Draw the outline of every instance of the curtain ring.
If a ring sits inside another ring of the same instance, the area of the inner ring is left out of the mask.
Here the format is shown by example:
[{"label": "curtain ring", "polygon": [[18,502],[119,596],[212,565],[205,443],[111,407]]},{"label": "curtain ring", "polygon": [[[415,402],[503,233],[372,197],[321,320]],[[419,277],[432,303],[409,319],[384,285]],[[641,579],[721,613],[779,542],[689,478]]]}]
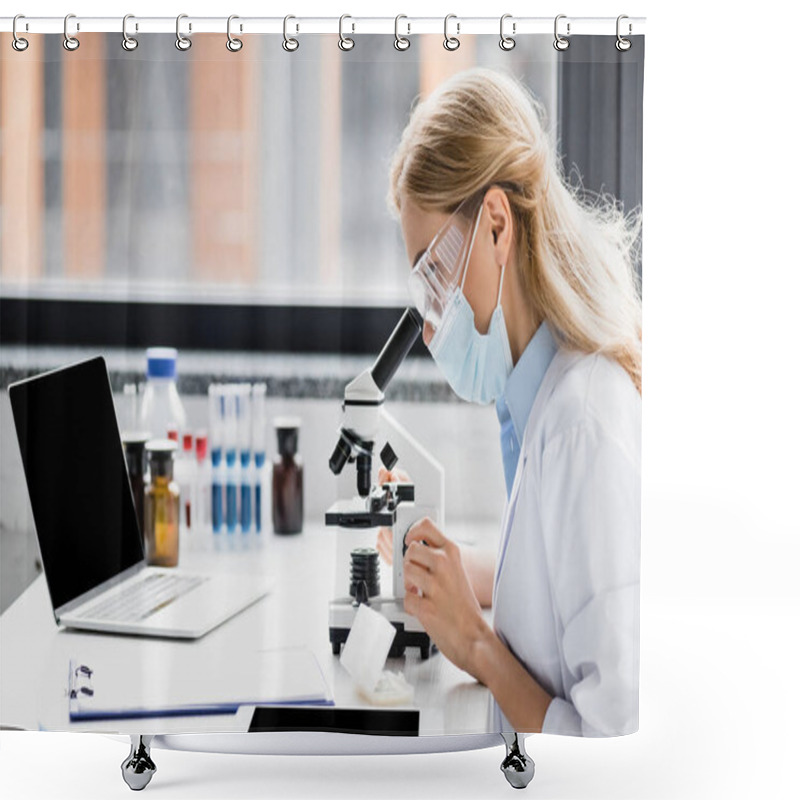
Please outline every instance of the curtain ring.
[{"label": "curtain ring", "polygon": [[[176,19],[176,38],[175,45],[178,50],[185,51],[191,47],[192,43],[191,39],[183,35],[180,30],[180,24],[181,20],[189,16],[185,14],[179,14]],[[191,32],[191,23],[189,29]]]},{"label": "curtain ring", "polygon": [[[66,50],[71,51],[77,50],[80,44],[79,40],[75,37],[70,35],[68,32],[68,23],[71,18],[76,18],[76,15],[70,13],[65,16],[64,23],[64,35],[63,46]],[[79,31],[79,25],[77,29]]]},{"label": "curtain ring", "polygon": [[[553,45],[556,50],[560,52],[566,50],[569,46],[569,41],[566,37],[561,36],[558,29],[560,20],[568,18],[564,14],[560,14],[555,17],[554,28],[554,41]],[[571,25],[569,21],[567,23],[567,36],[569,36],[571,31]]]},{"label": "curtain ring", "polygon": [[17,21],[26,17],[20,13],[13,17],[12,32],[13,37],[12,42],[12,46],[15,51],[22,52],[28,48],[29,42],[27,39],[19,37],[17,33]]},{"label": "curtain ring", "polygon": [[287,29],[287,22],[297,18],[291,15],[287,15],[284,19],[283,30],[283,36],[284,40],[282,43],[282,48],[288,52],[292,52],[298,49],[299,45],[298,39],[288,36]]},{"label": "curtain ring", "polygon": [[[624,38],[621,34],[621,26],[620,24],[623,19],[629,19],[627,15],[621,15],[617,18],[616,29],[617,42],[615,42],[615,46],[618,51],[623,52],[628,51],[632,45],[631,39]],[[630,35],[632,31],[632,27],[630,23],[628,25],[628,35]]]},{"label": "curtain ring", "polygon": [[[131,52],[137,48],[139,43],[138,39],[130,36],[127,32],[127,20],[135,17],[131,14],[127,14],[123,17],[122,28],[122,37],[121,45],[124,50]],[[137,29],[138,31],[138,24]]]},{"label": "curtain ring", "polygon": [[[235,19],[239,19],[239,15],[229,15],[227,23],[227,38],[226,47],[231,52],[237,52],[241,50],[243,46],[243,41],[240,39],[232,36],[231,29],[231,22]],[[241,32],[241,25],[240,30]]]},{"label": "curtain ring", "polygon": [[[345,19],[353,19],[349,14],[343,14],[339,20],[339,39],[338,46],[343,51],[348,51],[353,49],[355,43],[353,38],[345,37],[343,33],[343,23]],[[352,27],[353,33],[355,29],[355,26],[353,22]]]},{"label": "curtain ring", "polygon": [[[512,14],[503,14],[500,20],[500,40],[499,45],[502,50],[507,51],[514,49],[516,42],[513,36],[506,36],[504,32],[504,23],[506,19],[512,18]],[[516,34],[516,26],[515,22],[512,22],[512,33]]]},{"label": "curtain ring", "polygon": [[[404,51],[409,48],[411,43],[409,38],[399,36],[399,19],[407,19],[406,15],[402,14],[395,17],[395,37],[394,46],[397,51]],[[410,25],[408,22],[407,25],[408,32],[410,35]]]},{"label": "curtain ring", "polygon": [[[447,50],[452,52],[458,49],[460,45],[460,40],[455,36],[451,37],[448,33],[448,24],[450,19],[457,19],[456,14],[449,14],[445,17],[444,24],[444,36],[443,47]],[[460,23],[456,22],[456,33],[460,33]]]}]

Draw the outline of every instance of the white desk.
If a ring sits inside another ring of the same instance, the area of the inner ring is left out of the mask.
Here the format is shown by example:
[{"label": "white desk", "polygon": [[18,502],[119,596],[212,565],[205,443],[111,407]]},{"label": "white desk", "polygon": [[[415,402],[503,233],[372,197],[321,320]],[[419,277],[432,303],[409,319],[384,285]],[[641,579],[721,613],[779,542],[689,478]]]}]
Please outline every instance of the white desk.
[{"label": "white desk", "polygon": [[[257,573],[274,580],[273,592],[202,638],[192,642],[59,630],[55,623],[44,577],[40,575],[0,619],[0,725],[25,729],[74,730],[113,733],[157,734],[203,732],[247,732],[254,708],[242,706],[237,714],[186,716],[70,723],[66,695],[67,658],[73,653],[87,662],[118,664],[121,680],[141,677],[149,654],[158,654],[161,664],[165,654],[189,647],[196,653],[197,671],[204,672],[204,653],[223,652],[233,659],[255,649],[306,646],[316,655],[338,708],[369,708],[332,652],[328,636],[328,602],[333,596],[335,531],[313,524],[298,536],[263,535],[262,547],[245,550],[182,548],[180,566],[190,570]],[[494,703],[488,690],[437,652],[424,662],[414,648],[402,658],[388,660],[386,668],[402,672],[416,690],[412,707],[419,709],[419,735],[484,734],[494,731]],[[182,678],[168,672],[151,676],[167,685]],[[384,592],[391,586],[387,571],[381,575]]]}]

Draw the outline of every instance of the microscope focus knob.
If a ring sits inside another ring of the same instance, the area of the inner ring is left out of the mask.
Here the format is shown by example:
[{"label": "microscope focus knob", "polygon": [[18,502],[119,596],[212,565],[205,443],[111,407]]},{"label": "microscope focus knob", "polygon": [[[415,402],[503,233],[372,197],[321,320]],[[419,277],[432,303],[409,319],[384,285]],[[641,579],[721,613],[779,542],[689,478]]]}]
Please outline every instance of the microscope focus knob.
[{"label": "microscope focus knob", "polygon": [[398,462],[398,458],[388,442],[387,442],[381,451],[380,457],[383,464],[387,470],[391,471]]}]

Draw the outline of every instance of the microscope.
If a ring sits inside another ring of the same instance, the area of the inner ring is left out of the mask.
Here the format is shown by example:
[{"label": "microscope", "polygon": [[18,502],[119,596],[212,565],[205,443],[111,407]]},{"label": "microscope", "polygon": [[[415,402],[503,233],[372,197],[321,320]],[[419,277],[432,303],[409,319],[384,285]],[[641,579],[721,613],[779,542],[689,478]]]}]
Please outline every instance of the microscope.
[{"label": "microscope", "polygon": [[[421,332],[422,320],[415,308],[407,308],[373,364],[346,386],[343,404],[343,418],[338,442],[329,461],[330,470],[338,477],[348,464],[355,464],[356,494],[338,500],[326,512],[325,525],[337,528],[336,597],[329,603],[329,635],[334,655],[338,655],[350,631],[359,605],[364,603],[387,618],[397,630],[389,657],[400,657],[407,647],[418,647],[423,660],[430,656],[432,643],[420,622],[404,610],[403,558],[406,550],[405,535],[413,524],[426,516],[441,528],[444,523],[444,473],[442,465],[384,409],[384,391]],[[364,546],[364,531],[371,531],[373,543],[378,527],[391,527],[393,546],[391,594],[381,594],[378,552],[371,546]],[[388,471],[399,463],[416,482],[394,482],[378,486],[373,483],[373,456],[382,441],[379,457]]]}]

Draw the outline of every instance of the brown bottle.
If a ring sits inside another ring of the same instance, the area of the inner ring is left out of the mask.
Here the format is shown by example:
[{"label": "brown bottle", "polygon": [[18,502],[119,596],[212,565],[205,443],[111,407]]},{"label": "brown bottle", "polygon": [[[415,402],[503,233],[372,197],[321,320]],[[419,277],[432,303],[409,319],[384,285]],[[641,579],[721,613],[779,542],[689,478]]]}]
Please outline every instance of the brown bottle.
[{"label": "brown bottle", "polygon": [[273,462],[272,487],[272,509],[273,529],[276,534],[289,534],[301,532],[303,523],[303,468],[301,458],[297,455],[300,419],[293,417],[285,417],[274,420],[278,442],[278,455]]},{"label": "brown bottle", "polygon": [[147,443],[146,450],[148,455],[150,480],[145,489],[144,508],[144,533],[147,561],[150,565],[167,567],[176,566],[178,562],[179,546],[180,496],[178,485],[173,480],[174,457],[176,448],[175,442],[167,440],[152,440]]},{"label": "brown bottle", "polygon": [[146,433],[124,432],[122,436],[122,440],[138,526],[143,545],[144,541],[143,529],[144,525],[144,499],[147,462],[145,447],[148,437]]}]

